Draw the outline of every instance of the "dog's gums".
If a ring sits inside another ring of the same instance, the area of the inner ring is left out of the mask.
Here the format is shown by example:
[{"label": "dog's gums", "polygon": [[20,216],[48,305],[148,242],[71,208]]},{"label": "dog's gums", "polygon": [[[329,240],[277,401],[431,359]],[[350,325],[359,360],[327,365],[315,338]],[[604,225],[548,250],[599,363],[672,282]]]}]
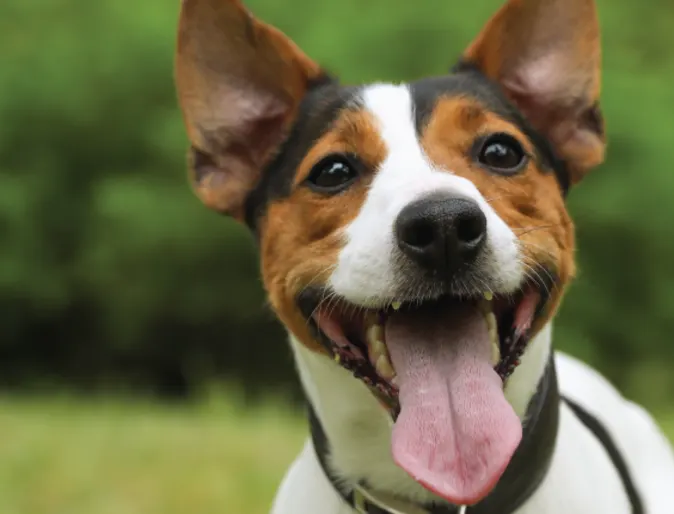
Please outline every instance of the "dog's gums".
[{"label": "dog's gums", "polygon": [[397,374],[388,349],[385,329],[387,321],[395,316],[422,314],[439,306],[463,308],[468,304],[481,314],[488,331],[492,365],[504,384],[518,365],[532,335],[531,330],[537,318],[543,313],[550,285],[531,282],[525,284],[518,293],[510,295],[495,294],[489,291],[471,298],[459,298],[450,296],[420,301],[393,300],[387,307],[379,309],[363,308],[330,296],[324,290],[310,289],[303,293],[299,302],[321,340],[336,362],[351,372],[371,389],[389,411],[394,421],[400,411]]}]

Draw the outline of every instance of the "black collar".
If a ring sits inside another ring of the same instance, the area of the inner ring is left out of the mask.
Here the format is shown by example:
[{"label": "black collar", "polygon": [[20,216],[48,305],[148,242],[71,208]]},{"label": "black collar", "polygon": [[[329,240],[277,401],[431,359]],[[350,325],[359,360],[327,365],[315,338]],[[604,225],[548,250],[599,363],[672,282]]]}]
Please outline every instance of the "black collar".
[{"label": "black collar", "polygon": [[[552,459],[558,430],[560,399],[555,367],[551,356],[538,388],[529,405],[523,431],[522,441],[501,479],[489,496],[476,505],[468,507],[467,514],[512,514],[535,492],[546,475]],[[311,405],[308,410],[312,440],[320,464],[333,486],[343,499],[360,514],[394,514],[394,511],[378,506],[376,501],[368,497],[366,484],[361,483],[355,495],[353,491],[345,491],[339,486],[340,482],[334,475],[327,464],[327,457],[330,450],[326,435]],[[420,512],[431,514],[459,514],[459,507],[431,505],[415,505]]]}]

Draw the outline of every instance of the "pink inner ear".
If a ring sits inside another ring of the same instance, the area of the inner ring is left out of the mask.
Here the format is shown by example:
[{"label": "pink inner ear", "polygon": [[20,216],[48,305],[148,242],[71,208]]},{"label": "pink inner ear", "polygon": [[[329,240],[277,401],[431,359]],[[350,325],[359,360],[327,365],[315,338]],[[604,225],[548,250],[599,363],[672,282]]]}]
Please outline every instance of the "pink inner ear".
[{"label": "pink inner ear", "polygon": [[516,96],[523,96],[535,99],[535,104],[555,107],[572,106],[586,99],[588,85],[588,79],[582,79],[586,71],[575,67],[562,55],[556,54],[549,54],[517,67],[502,78],[502,85]]},{"label": "pink inner ear", "polygon": [[271,150],[280,144],[284,127],[291,114],[291,106],[281,98],[257,91],[250,85],[237,84],[219,88],[211,101],[203,106],[214,106],[211,110],[201,116],[199,128],[206,137],[208,148],[203,149],[213,155],[218,167],[227,168],[229,159],[238,159],[247,162],[252,169],[251,173],[255,173],[268,157]]},{"label": "pink inner ear", "polygon": [[251,85],[246,85],[242,84],[235,87],[230,86],[226,88],[225,102],[223,116],[227,120],[227,125],[236,126],[243,120],[252,120],[287,115],[289,108],[288,104],[280,98],[267,93],[258,91]]},{"label": "pink inner ear", "polygon": [[507,87],[520,89],[519,93],[526,93],[537,97],[544,101],[559,97],[562,92],[560,86],[562,82],[559,79],[559,63],[560,59],[553,56],[549,56],[540,58],[536,61],[529,63],[515,74],[515,78],[512,83],[508,82]]},{"label": "pink inner ear", "polygon": [[268,92],[258,91],[253,85],[245,83],[235,84],[223,83],[211,92],[206,100],[198,104],[199,127],[203,132],[214,133],[220,131],[228,137],[243,135],[252,124],[261,119],[284,117],[289,114],[290,107],[285,100]]},{"label": "pink inner ear", "polygon": [[223,115],[227,125],[237,125],[242,120],[248,120],[257,119],[265,116],[268,112],[279,108],[278,103],[267,95],[256,93],[252,88],[248,89],[244,89],[228,87],[224,99],[225,103]]},{"label": "pink inner ear", "polygon": [[592,108],[591,100],[588,96],[591,86],[591,75],[581,67],[575,66],[564,55],[557,53],[549,53],[529,61],[517,63],[501,77],[501,84],[510,100],[516,105],[535,127],[552,140],[561,152],[566,151],[560,147],[569,143],[583,144],[592,143],[587,137],[583,138],[581,132],[589,127],[583,127],[583,117],[588,109]]}]

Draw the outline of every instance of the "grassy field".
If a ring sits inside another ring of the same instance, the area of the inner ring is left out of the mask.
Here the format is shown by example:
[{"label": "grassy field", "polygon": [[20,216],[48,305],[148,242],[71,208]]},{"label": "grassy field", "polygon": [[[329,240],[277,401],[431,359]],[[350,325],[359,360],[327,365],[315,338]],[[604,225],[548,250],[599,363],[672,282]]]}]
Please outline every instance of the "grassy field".
[{"label": "grassy field", "polygon": [[[305,429],[300,414],[278,404],[246,410],[229,395],[220,395],[216,399],[193,406],[174,407],[141,402],[77,400],[58,398],[26,399],[0,398],[0,514],[218,514],[229,513],[266,514],[278,483],[287,466],[301,446]],[[670,435],[674,437],[674,415],[660,418]]]},{"label": "grassy field", "polygon": [[303,422],[299,415],[278,407],[270,406],[247,410],[226,398],[190,407],[176,407],[118,401],[92,402],[61,399],[22,400],[3,398],[0,402],[0,514],[216,514],[231,513],[262,514],[267,512],[275,490],[284,471],[302,444],[304,432]]}]

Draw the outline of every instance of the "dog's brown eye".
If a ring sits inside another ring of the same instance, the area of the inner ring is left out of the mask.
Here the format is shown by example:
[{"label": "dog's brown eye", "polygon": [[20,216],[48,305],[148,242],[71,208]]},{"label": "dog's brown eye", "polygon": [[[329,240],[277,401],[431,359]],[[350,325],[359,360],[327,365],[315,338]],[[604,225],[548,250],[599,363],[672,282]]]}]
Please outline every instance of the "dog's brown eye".
[{"label": "dog's brown eye", "polygon": [[495,172],[503,174],[512,174],[521,170],[527,162],[527,155],[521,145],[514,137],[504,133],[490,135],[482,140],[479,145],[477,159],[484,166]]},{"label": "dog's brown eye", "polygon": [[358,173],[356,169],[356,163],[350,158],[346,156],[337,155],[327,157],[314,166],[306,180],[308,185],[313,189],[318,192],[326,194],[335,194],[345,189],[358,177]]}]

